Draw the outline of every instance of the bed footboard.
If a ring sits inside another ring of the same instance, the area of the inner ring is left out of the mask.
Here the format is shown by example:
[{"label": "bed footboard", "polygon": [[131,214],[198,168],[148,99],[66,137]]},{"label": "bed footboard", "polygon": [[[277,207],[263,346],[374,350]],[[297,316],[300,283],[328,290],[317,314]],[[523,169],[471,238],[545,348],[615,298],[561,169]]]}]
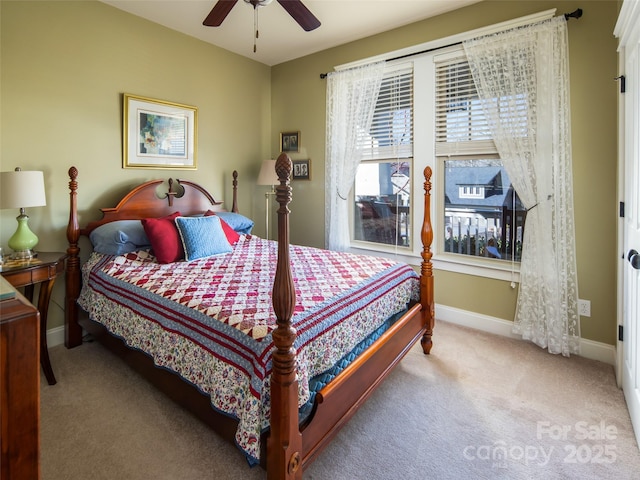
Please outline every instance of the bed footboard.
[{"label": "bed footboard", "polygon": [[298,387],[295,372],[295,344],[296,332],[291,323],[295,304],[295,293],[290,266],[289,241],[288,205],[291,199],[290,175],[292,167],[290,158],[284,153],[277,158],[276,167],[280,183],[276,190],[276,197],[279,204],[278,215],[278,260],[272,299],[278,327],[273,333],[275,346],[271,382],[271,409],[270,432],[267,441],[267,478],[271,480],[289,480],[302,478],[302,470],[323,448],[415,343],[420,337],[423,351],[426,355],[431,351],[434,320],[434,295],[431,259],[431,245],[433,237],[430,215],[431,168],[425,168],[425,211],[421,233],[421,240],[423,244],[420,286],[420,303],[415,305],[384,335],[316,396],[316,410],[309,424],[303,426],[302,435],[298,423],[297,395]]},{"label": "bed footboard", "polygon": [[370,347],[352,362],[342,373],[316,394],[316,408],[311,423],[302,427],[303,439],[303,467],[306,468],[339,431],[342,426],[355,414],[358,409],[420,338],[424,331],[420,304],[415,304],[383,335]]}]

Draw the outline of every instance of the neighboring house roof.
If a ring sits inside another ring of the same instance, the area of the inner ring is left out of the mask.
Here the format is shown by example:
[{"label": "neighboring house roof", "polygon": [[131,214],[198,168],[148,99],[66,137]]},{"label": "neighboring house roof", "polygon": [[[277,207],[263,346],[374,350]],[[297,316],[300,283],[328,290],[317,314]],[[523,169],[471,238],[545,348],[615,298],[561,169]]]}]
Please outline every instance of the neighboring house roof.
[{"label": "neighboring house roof", "polygon": [[[501,167],[459,167],[455,168],[448,168],[445,172],[446,192],[445,207],[494,208],[511,207],[513,191],[510,180],[505,169]],[[485,198],[460,198],[460,187],[473,187],[484,187],[485,193]],[[517,205],[521,208],[520,201]]]}]

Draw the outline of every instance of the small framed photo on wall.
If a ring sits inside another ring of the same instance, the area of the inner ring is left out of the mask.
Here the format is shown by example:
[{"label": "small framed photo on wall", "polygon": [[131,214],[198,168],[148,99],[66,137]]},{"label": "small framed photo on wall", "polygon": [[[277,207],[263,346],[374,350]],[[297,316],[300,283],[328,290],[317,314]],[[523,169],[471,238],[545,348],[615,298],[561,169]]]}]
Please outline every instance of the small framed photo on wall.
[{"label": "small framed photo on wall", "polygon": [[294,180],[310,180],[310,162],[309,158],[304,160],[292,160],[293,167],[293,171],[292,178]]},{"label": "small framed photo on wall", "polygon": [[300,140],[300,131],[296,132],[282,132],[280,135],[280,152],[299,152]]}]

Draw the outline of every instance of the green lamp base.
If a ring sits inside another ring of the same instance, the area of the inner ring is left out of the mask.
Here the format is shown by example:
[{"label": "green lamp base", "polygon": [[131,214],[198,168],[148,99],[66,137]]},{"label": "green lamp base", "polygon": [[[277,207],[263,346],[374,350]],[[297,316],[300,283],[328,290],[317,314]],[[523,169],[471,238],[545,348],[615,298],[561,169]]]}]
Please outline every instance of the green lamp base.
[{"label": "green lamp base", "polygon": [[28,222],[29,217],[22,212],[16,219],[18,223],[18,227],[16,231],[8,241],[8,245],[14,252],[10,257],[14,259],[27,259],[35,257],[37,255],[33,250],[38,242],[38,237],[29,229]]}]

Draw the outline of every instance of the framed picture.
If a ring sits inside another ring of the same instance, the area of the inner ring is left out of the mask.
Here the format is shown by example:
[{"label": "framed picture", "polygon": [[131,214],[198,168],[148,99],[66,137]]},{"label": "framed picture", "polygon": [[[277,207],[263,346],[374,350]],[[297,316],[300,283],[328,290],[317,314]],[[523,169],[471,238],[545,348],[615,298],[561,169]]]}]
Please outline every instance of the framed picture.
[{"label": "framed picture", "polygon": [[124,94],[123,117],[123,168],[154,168],[197,169],[197,108],[191,106],[127,94]]},{"label": "framed picture", "polygon": [[280,135],[280,148],[281,152],[299,152],[300,140],[300,131],[296,132],[282,132]]},{"label": "framed picture", "polygon": [[293,171],[292,178],[294,180],[310,180],[310,159],[304,160],[292,160],[293,167]]}]

